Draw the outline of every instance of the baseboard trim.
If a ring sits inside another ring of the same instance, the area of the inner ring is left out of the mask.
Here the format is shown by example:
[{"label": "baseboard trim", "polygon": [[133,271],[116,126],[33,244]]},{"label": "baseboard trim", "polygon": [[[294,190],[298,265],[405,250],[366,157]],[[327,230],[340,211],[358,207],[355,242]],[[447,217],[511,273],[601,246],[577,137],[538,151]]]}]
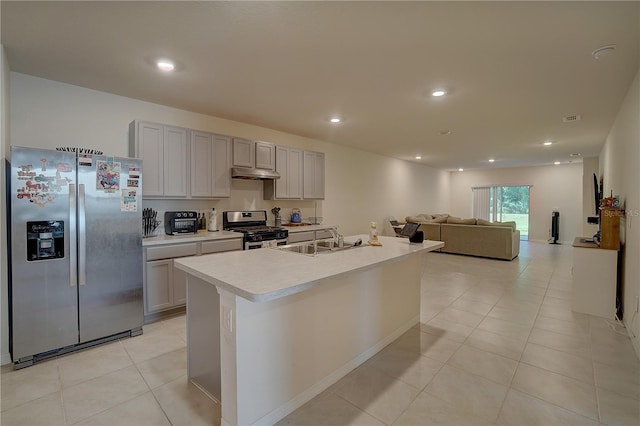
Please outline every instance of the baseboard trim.
[{"label": "baseboard trim", "polygon": [[9,364],[13,361],[11,361],[11,357],[9,353],[5,353],[1,355],[0,361],[0,365],[4,365]]},{"label": "baseboard trim", "polygon": [[[417,324],[419,323],[419,314],[398,328],[392,333],[342,366],[337,369],[332,373],[295,397],[253,423],[253,425],[257,425],[274,424],[294,411],[315,397],[352,371]],[[228,424],[222,419],[222,425]]]}]

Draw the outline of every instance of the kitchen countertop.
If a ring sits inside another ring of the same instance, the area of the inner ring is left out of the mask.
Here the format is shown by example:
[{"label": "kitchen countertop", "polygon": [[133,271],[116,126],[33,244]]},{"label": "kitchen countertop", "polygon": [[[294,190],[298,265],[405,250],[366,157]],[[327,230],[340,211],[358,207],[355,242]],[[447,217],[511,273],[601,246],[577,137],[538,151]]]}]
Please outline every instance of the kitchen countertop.
[{"label": "kitchen countertop", "polygon": [[359,238],[365,241],[365,246],[347,249],[347,250],[310,256],[274,249],[264,249],[245,251],[236,251],[177,259],[173,262],[176,267],[207,282],[253,302],[263,302],[280,298],[307,290],[321,284],[326,280],[352,273],[367,270],[388,262],[393,262],[418,253],[431,251],[445,246],[441,241],[426,241],[421,244],[410,244],[408,239],[392,237],[379,237],[382,247],[366,246],[367,235],[345,237],[345,241],[353,242]]},{"label": "kitchen countertop", "polygon": [[[164,234],[152,237],[147,237],[142,239],[142,246],[144,247],[158,245],[179,243],[205,241],[224,239],[242,238],[242,234],[237,232],[223,231],[210,232],[208,231],[201,230],[196,234],[170,235]],[[338,228],[334,225],[323,225],[286,226],[282,226],[290,233],[327,230],[333,228]]]},{"label": "kitchen countertop", "polygon": [[238,232],[222,231],[210,232],[205,230],[201,230],[196,234],[168,235],[165,234],[152,237],[147,237],[142,239],[142,246],[145,247],[157,245],[206,241],[230,239],[242,239],[243,234]]}]

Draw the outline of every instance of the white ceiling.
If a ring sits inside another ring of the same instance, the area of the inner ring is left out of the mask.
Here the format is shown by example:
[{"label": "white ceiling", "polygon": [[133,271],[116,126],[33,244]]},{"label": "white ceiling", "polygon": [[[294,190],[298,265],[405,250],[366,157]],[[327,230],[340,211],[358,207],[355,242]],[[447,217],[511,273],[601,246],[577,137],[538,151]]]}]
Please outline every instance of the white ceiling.
[{"label": "white ceiling", "polygon": [[[518,166],[572,161],[571,153],[597,157],[638,68],[640,55],[640,2],[630,2],[244,2],[1,2],[1,36],[11,70],[200,113],[231,119],[412,161],[421,154],[421,163],[444,169]],[[177,62],[179,68],[171,76],[154,69],[154,60],[165,56]],[[616,52],[597,61],[590,55],[594,48],[616,43]],[[443,98],[431,98],[431,89],[446,87],[450,94]],[[562,116],[582,114],[580,122],[563,123]],[[327,120],[336,114],[345,120],[336,126]],[[549,148],[541,145],[547,138],[557,142]]]}]

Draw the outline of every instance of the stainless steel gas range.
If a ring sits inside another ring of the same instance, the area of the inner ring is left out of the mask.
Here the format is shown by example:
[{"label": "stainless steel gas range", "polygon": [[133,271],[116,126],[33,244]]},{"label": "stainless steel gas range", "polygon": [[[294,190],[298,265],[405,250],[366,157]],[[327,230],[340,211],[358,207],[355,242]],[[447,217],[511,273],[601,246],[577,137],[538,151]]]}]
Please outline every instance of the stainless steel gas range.
[{"label": "stainless steel gas range", "polygon": [[267,226],[267,212],[263,210],[259,211],[227,211],[223,212],[223,229],[229,231],[241,232],[244,234],[243,241],[244,250],[248,250],[279,245],[286,245],[288,237],[288,230],[281,227],[277,227]]}]

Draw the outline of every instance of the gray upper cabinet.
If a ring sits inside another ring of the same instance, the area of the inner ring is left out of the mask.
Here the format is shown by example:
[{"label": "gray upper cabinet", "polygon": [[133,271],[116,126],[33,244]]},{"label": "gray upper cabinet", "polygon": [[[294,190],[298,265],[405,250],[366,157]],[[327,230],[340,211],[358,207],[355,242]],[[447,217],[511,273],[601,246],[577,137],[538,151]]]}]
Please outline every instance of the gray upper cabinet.
[{"label": "gray upper cabinet", "polygon": [[132,122],[130,125],[129,135],[130,139],[130,156],[143,159],[143,171],[144,175],[142,191],[144,196],[164,196],[164,177],[163,173],[164,167],[164,126],[152,123],[140,122]]},{"label": "gray upper cabinet", "polygon": [[271,170],[275,170],[275,145],[268,142],[247,140],[242,138],[233,138],[233,167],[243,167],[264,169]]},{"label": "gray upper cabinet", "polygon": [[280,179],[264,181],[264,199],[302,199],[302,186],[303,158],[302,151],[298,149],[281,146],[275,146],[275,169],[280,175]]},{"label": "gray upper cabinet", "polygon": [[303,199],[325,199],[325,158],[324,153],[309,151],[304,151],[303,178]]},{"label": "gray upper cabinet", "polygon": [[229,197],[231,185],[230,164],[230,141],[229,137],[198,131],[191,131],[191,157],[190,162],[191,176],[190,195],[194,198],[216,198]]},{"label": "gray upper cabinet", "polygon": [[130,124],[130,156],[142,159],[144,176],[142,192],[143,198],[222,198],[230,196],[231,188],[231,148],[230,137],[154,123],[135,121]]},{"label": "gray upper cabinet", "polygon": [[254,167],[255,161],[254,141],[249,140],[240,138],[233,138],[233,167]]},{"label": "gray upper cabinet", "polygon": [[269,142],[257,141],[255,143],[255,167],[260,169],[275,170],[276,166],[276,153],[275,146]]},{"label": "gray upper cabinet", "polygon": [[187,129],[146,122],[134,122],[130,124],[129,136],[130,140],[130,156],[142,159],[144,175],[142,193],[143,197],[148,198],[173,197],[187,197],[188,180],[187,167],[187,159],[189,146],[187,136]]},{"label": "gray upper cabinet", "polygon": [[213,191],[212,195],[215,197],[230,197],[231,193],[231,142],[228,136],[214,135],[213,140],[213,151],[214,159],[212,175],[213,181]]},{"label": "gray upper cabinet", "polygon": [[186,197],[188,194],[188,176],[187,169],[188,149],[189,149],[186,129],[164,126],[164,169],[163,173],[164,177],[164,195],[168,197]]}]

